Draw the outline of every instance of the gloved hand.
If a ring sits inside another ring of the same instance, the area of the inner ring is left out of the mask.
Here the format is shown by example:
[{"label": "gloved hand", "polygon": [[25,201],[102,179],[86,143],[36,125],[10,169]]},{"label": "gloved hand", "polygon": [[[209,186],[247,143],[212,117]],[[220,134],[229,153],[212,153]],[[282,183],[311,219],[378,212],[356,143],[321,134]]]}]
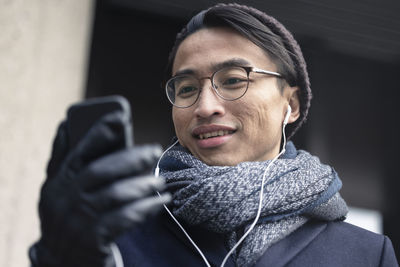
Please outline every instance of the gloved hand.
[{"label": "gloved hand", "polygon": [[50,266],[102,266],[107,267],[115,265],[111,250],[110,245],[117,237],[125,231],[144,221],[148,215],[158,210],[172,198],[167,192],[157,197],[154,192],[163,190],[166,182],[160,177],[155,177],[149,173],[162,152],[160,146],[154,145],[136,146],[132,148],[120,149],[123,140],[123,121],[121,113],[116,112],[103,117],[98,123],[94,125],[86,136],[72,151],[68,151],[68,138],[65,123],[61,124],[54,142],[52,155],[47,168],[47,179],[42,187],[39,205],[39,214],[42,234],[40,240],[30,248],[30,256],[33,266],[45,267]]}]

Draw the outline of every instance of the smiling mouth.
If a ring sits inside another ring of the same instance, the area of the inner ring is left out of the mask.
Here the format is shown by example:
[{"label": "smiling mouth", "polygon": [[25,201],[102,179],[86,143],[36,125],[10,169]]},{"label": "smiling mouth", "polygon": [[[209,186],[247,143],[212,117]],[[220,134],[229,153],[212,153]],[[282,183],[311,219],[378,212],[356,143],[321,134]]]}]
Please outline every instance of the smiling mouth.
[{"label": "smiling mouth", "polygon": [[228,130],[218,130],[220,131],[216,131],[200,134],[195,136],[201,140],[216,137],[223,136],[231,134],[232,134],[236,131]]}]

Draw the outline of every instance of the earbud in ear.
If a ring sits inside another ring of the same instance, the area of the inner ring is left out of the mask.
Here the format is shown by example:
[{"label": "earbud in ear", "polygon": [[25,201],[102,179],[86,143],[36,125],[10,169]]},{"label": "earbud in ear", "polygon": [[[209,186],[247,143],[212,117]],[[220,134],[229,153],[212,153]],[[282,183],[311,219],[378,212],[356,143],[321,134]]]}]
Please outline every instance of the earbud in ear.
[{"label": "earbud in ear", "polygon": [[288,122],[291,112],[291,110],[292,110],[290,105],[289,104],[287,110],[283,123],[285,126]]}]

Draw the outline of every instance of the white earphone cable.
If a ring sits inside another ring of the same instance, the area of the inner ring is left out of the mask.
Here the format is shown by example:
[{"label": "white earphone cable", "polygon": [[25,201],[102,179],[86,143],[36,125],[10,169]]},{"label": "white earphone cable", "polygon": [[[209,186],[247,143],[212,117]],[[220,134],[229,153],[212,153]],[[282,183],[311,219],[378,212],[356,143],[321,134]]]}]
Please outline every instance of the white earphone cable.
[{"label": "white earphone cable", "polygon": [[117,243],[112,242],[110,245],[110,248],[114,259],[115,265],[117,267],[124,267],[124,265],[123,261],[122,256],[118,247],[116,244]]},{"label": "white earphone cable", "polygon": [[[184,228],[174,216],[167,206],[164,204],[163,206],[167,212],[179,227],[192,244],[196,249],[204,261],[207,266],[207,267],[211,267],[207,259],[201,250],[192,239],[189,234],[188,234]],[[158,161],[155,170],[154,175],[157,177],[159,177],[159,164],[161,160],[165,153],[178,143],[178,140],[175,142],[163,152]],[[160,197],[162,195],[157,191],[157,193]]]},{"label": "white earphone cable", "polygon": [[285,151],[286,141],[286,137],[284,129],[285,129],[286,123],[284,123],[282,129],[284,142],[283,140],[283,147],[280,153],[275,157],[273,159],[268,165],[263,174],[260,191],[259,205],[258,207],[257,214],[253,222],[246,232],[232,248],[227,254],[221,264],[221,267],[223,267],[230,256],[249,234],[254,228],[261,214],[262,204],[263,200],[263,196],[264,186],[266,175],[270,167]]}]

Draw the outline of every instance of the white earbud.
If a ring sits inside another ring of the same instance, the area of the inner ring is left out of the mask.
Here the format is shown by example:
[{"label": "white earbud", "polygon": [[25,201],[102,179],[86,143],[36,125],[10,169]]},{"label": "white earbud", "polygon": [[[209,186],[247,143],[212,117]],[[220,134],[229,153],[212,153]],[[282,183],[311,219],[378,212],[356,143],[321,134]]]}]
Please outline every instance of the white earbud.
[{"label": "white earbud", "polygon": [[287,124],[292,110],[290,105],[288,105],[287,112],[284,119],[283,124],[285,125]]}]

